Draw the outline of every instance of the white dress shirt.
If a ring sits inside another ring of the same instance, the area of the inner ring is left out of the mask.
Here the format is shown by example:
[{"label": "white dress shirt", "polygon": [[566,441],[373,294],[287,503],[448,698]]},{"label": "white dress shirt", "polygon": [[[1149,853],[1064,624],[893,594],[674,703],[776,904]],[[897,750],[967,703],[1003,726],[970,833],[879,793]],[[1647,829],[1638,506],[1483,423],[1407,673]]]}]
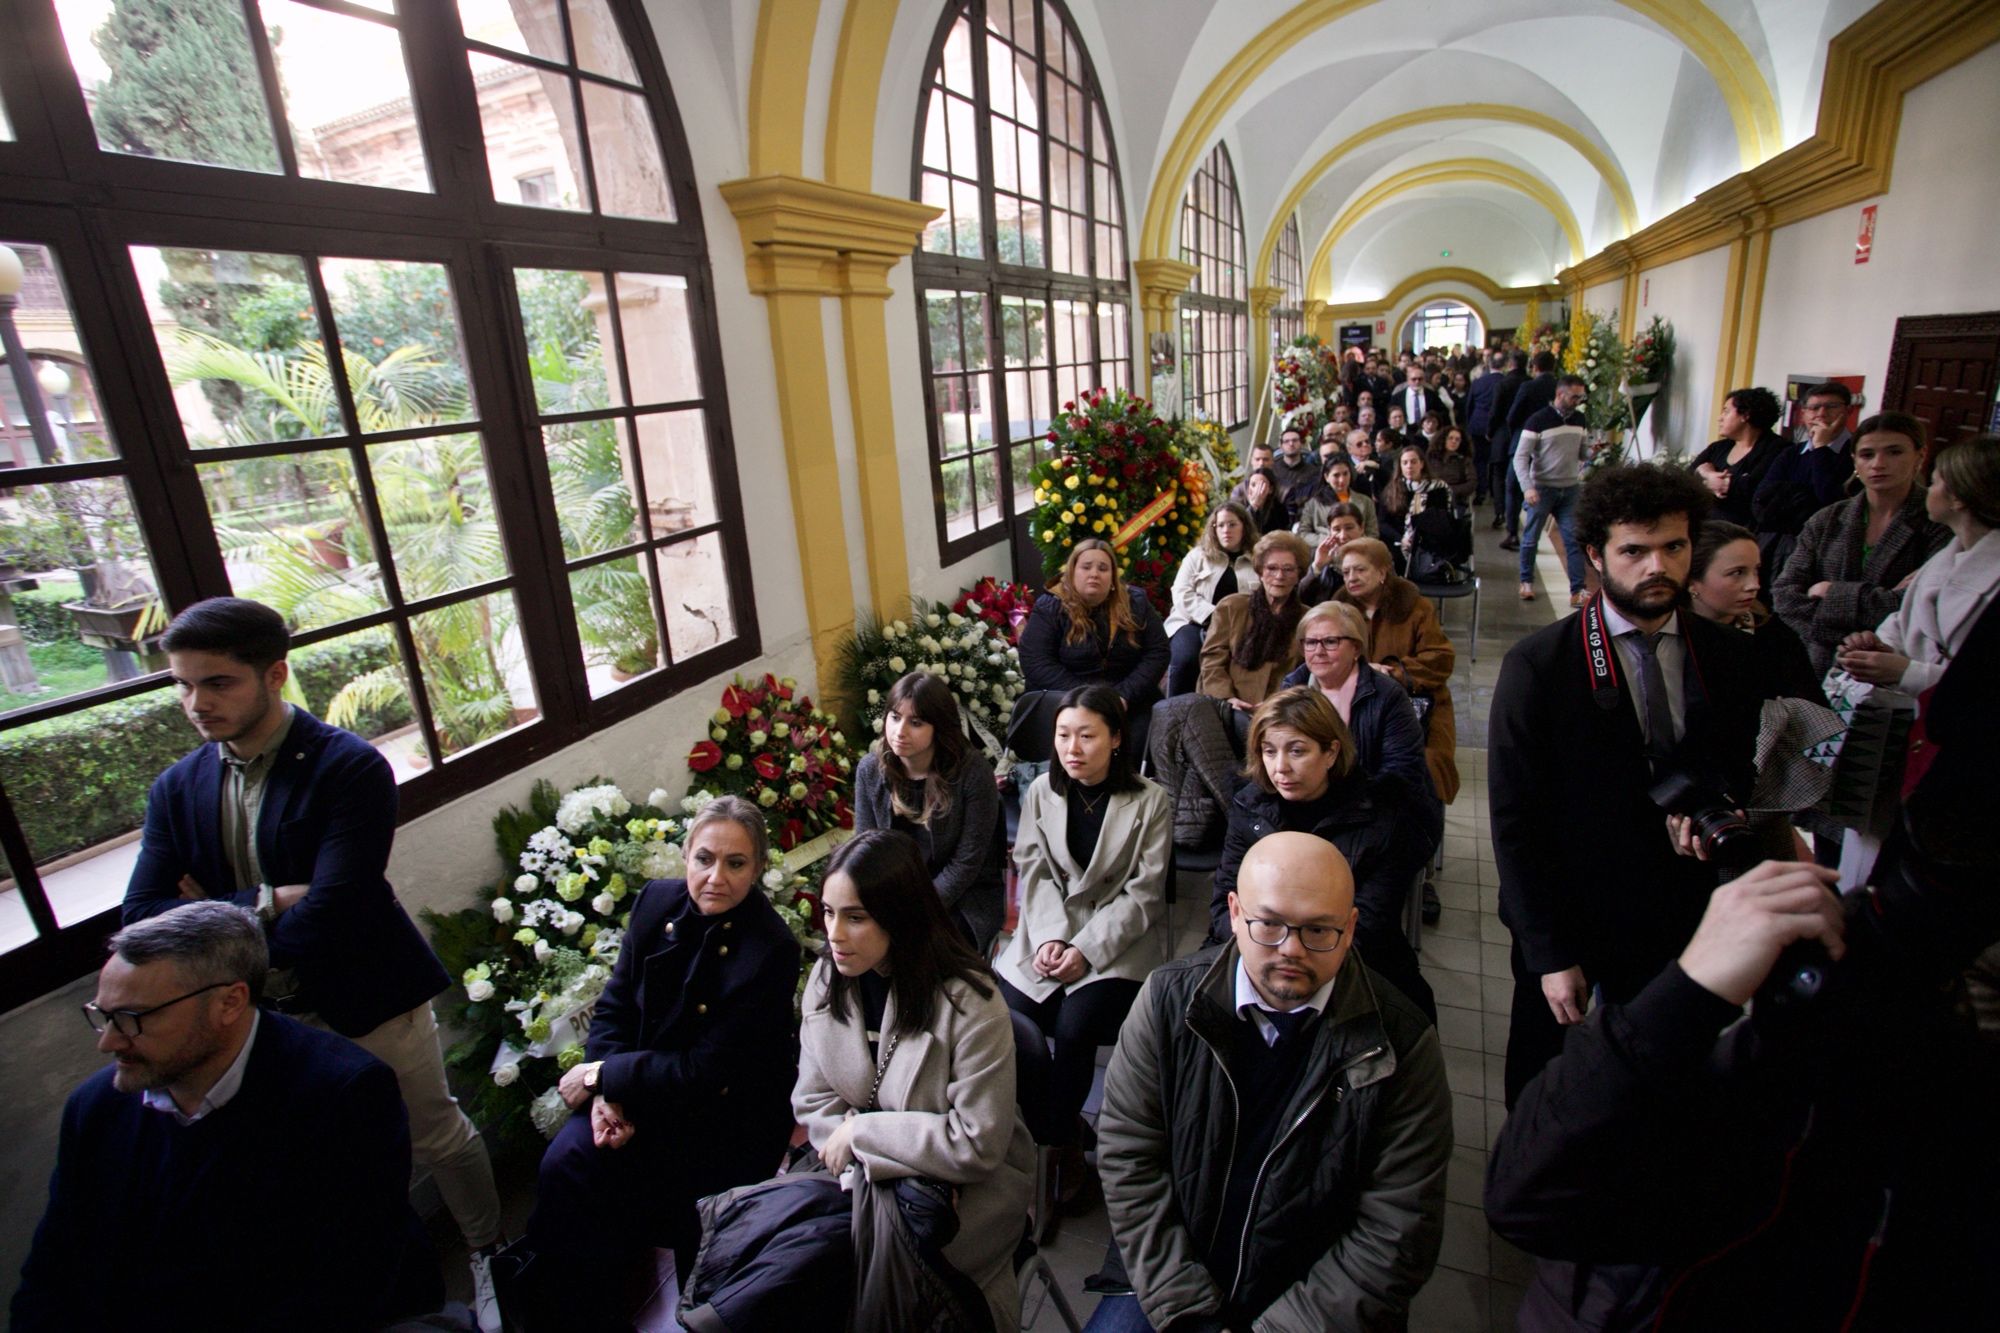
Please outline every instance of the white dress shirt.
[{"label": "white dress shirt", "polygon": [[183,1114],[170,1091],[164,1088],[151,1088],[141,1091],[142,1104],[155,1111],[172,1114],[180,1125],[187,1126],[222,1108],[239,1093],[249,1058],[261,1020],[261,1011],[253,1009],[252,1024],[241,1048],[232,1063],[216,1081],[192,1114]]},{"label": "white dress shirt", "polygon": [[[1676,744],[1684,737],[1686,729],[1685,698],[1685,643],[1680,633],[1679,618],[1675,615],[1669,617],[1663,627],[1655,651],[1664,678]],[[1646,732],[1647,718],[1642,662],[1638,650],[1625,636],[1638,628],[1619,612],[1607,597],[1603,600],[1602,611],[1606,632],[1610,635],[1628,686],[1627,692],[1637,715],[1642,735]]]},{"label": "white dress shirt", "polygon": [[[1265,1015],[1280,1011],[1267,1004],[1257,991],[1249,976],[1244,960],[1239,956],[1235,971],[1235,1002],[1239,1017],[1246,1017],[1254,1021],[1267,1046],[1274,1045],[1279,1035],[1278,1027]],[[1337,975],[1316,990],[1303,1004],[1288,1012],[1310,1011],[1323,1013],[1337,979]]]}]

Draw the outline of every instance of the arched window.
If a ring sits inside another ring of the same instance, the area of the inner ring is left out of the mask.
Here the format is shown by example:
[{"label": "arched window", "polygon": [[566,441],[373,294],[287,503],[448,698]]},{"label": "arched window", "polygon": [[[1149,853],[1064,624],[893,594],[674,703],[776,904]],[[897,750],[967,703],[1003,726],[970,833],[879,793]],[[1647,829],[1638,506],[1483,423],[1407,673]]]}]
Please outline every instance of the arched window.
[{"label": "arched window", "polygon": [[1099,86],[1074,25],[1055,0],[964,0],[948,6],[934,43],[919,109],[921,131],[913,186],[917,197],[944,210],[923,236],[914,263],[922,325],[938,545],[943,560],[954,561],[1005,536],[1009,521],[1032,511],[1029,471],[1046,452],[1043,439],[1057,407],[1091,387],[1127,387],[1130,373],[1129,290],[1121,187]]},{"label": "arched window", "polygon": [[403,816],[414,816],[757,654],[758,646],[706,252],[686,145],[642,7],[631,0],[483,0],[393,5],[377,0],[58,0],[0,7],[0,198],[0,240],[21,262],[17,277],[0,271],[7,489],[1,496],[0,678],[0,1009],[88,969],[126,881],[150,778],[197,743],[164,677],[158,635],[170,613],[203,597],[234,592],[279,606],[294,627],[293,679],[307,708],[374,741],[401,778]]},{"label": "arched window", "polygon": [[1287,346],[1305,333],[1302,249],[1296,213],[1289,217],[1280,233],[1273,256],[1272,271],[1273,282],[1283,293],[1271,314],[1271,335],[1274,348]]},{"label": "arched window", "polygon": [[1426,304],[1406,318],[1399,342],[1400,347],[1416,350],[1447,349],[1456,346],[1478,348],[1483,344],[1484,332],[1479,315],[1461,302],[1445,300]]},{"label": "arched window", "polygon": [[1200,410],[1230,430],[1245,424],[1249,411],[1247,274],[1244,229],[1233,169],[1226,147],[1219,141],[1198,170],[1183,201],[1181,213],[1181,260],[1197,268],[1193,284],[1181,299],[1182,399],[1187,411]]}]

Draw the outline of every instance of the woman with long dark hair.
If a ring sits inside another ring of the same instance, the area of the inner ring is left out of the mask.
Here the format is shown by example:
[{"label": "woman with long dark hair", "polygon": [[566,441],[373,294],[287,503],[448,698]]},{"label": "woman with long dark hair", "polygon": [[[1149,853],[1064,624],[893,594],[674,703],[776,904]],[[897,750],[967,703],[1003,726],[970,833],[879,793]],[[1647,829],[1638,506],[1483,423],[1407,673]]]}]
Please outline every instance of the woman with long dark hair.
[{"label": "woman with long dark hair", "polygon": [[1760,602],[1761,558],[1755,532],[1723,519],[1709,519],[1695,531],[1687,583],[1690,608],[1700,617],[1752,635],[1766,676],[1767,697],[1792,697],[1824,702],[1819,677],[1798,634]]},{"label": "woman with long dark hair", "polygon": [[1430,447],[1427,458],[1430,474],[1448,487],[1455,506],[1469,510],[1476,492],[1477,480],[1474,457],[1463,425],[1452,424],[1445,427]]},{"label": "woman with long dark hair", "polygon": [[822,918],[828,942],[807,983],[802,1006],[800,1060],[792,1107],[827,1168],[836,1174],[858,1165],[870,1185],[921,1176],[955,1188],[958,1229],[942,1256],[983,1291],[997,1327],[1011,1328],[1019,1315],[1013,1258],[1032,1190],[1035,1148],[1016,1107],[1015,1050],[1012,1023],[989,968],[947,919],[915,844],[899,833],[875,829],[858,835],[833,853],[822,889]]},{"label": "woman with long dark hair", "polygon": [[[1014,858],[1019,877],[1020,914],[1015,933],[995,964],[1007,1002],[1054,1042],[1051,1123],[1075,1125],[1091,1086],[1097,1047],[1112,1044],[1152,962],[1145,935],[1163,909],[1164,881],[1172,834],[1172,802],[1163,788],[1137,777],[1116,695],[1101,686],[1067,694],[1056,716],[1052,766],[1025,793]],[[1082,1148],[1071,1142],[1058,1163],[1059,1197],[1074,1201],[1089,1181]]]},{"label": "woman with long dark hair", "polygon": [[1106,540],[1091,538],[1078,541],[1068,557],[1056,590],[1040,595],[1019,637],[1019,653],[1027,689],[1066,691],[1101,682],[1115,689],[1131,711],[1142,711],[1159,697],[1159,685],[1169,658],[1165,629],[1142,590],[1126,586],[1119,575],[1115,548]]},{"label": "woman with long dark hair", "polygon": [[881,742],[862,758],[855,771],[854,815],[857,832],[886,827],[905,834],[917,844],[948,916],[983,955],[1001,927],[1005,909],[998,792],[994,770],[983,752],[968,741],[955,698],[942,678],[913,671],[896,681],[887,695]]}]

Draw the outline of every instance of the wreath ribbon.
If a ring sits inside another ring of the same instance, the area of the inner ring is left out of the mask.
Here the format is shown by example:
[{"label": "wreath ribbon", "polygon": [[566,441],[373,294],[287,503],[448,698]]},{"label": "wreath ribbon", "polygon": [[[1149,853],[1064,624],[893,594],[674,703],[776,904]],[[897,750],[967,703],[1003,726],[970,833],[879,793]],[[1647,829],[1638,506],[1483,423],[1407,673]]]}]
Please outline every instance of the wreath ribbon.
[{"label": "wreath ribbon", "polygon": [[1166,489],[1118,529],[1111,540],[1116,548],[1123,549],[1157,521],[1174,506],[1179,497],[1179,486],[1170,484]]}]

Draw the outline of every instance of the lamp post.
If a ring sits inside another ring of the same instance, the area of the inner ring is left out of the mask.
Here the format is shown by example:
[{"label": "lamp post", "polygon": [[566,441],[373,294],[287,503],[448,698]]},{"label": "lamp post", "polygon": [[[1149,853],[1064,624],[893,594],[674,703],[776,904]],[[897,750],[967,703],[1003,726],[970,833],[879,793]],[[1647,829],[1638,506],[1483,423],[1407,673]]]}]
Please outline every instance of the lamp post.
[{"label": "lamp post", "polygon": [[14,314],[25,279],[25,270],[19,256],[10,247],[0,246],[0,352],[4,354],[41,463],[50,464],[61,461],[58,444],[49,425],[40,385],[30,366],[15,325]]}]

